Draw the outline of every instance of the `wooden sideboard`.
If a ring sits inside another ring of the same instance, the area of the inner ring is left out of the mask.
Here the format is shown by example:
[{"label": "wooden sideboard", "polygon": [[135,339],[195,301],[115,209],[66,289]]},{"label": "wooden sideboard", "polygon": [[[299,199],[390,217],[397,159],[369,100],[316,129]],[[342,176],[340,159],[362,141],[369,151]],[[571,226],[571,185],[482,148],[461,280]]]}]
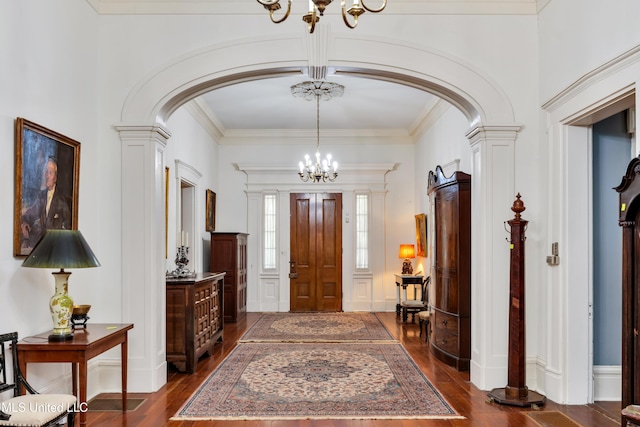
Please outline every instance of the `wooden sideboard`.
[{"label": "wooden sideboard", "polygon": [[205,353],[211,354],[215,343],[223,340],[223,290],[225,273],[199,273],[196,277],[186,278],[167,278],[166,285],[166,353],[167,361],[173,364],[177,369],[191,373],[195,371],[198,359]]},{"label": "wooden sideboard", "polygon": [[434,293],[431,344],[431,352],[439,359],[459,370],[468,370],[471,356],[471,176],[457,170],[450,178],[445,176],[439,165],[435,171],[429,171],[428,192],[434,204],[434,260],[435,268]]},{"label": "wooden sideboard", "polygon": [[225,272],[226,276],[224,282],[224,322],[234,323],[241,319],[246,315],[247,289],[247,240],[248,234],[243,233],[211,232],[210,266],[211,270],[216,271]]}]

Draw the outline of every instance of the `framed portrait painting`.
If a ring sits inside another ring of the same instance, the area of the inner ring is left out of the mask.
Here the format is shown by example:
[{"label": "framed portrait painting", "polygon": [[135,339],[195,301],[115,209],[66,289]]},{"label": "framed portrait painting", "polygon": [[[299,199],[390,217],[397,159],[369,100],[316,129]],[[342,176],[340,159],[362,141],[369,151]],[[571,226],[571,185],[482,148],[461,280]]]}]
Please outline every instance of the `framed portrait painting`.
[{"label": "framed portrait painting", "polygon": [[427,225],[426,216],[423,212],[422,214],[415,215],[416,229],[416,238],[417,252],[417,256],[426,257],[428,256],[427,241]]},{"label": "framed portrait painting", "polygon": [[206,189],[206,231],[211,232],[215,231],[216,209],[216,193],[209,189]]},{"label": "framed portrait painting", "polygon": [[15,154],[15,176],[14,229],[14,256],[27,256],[47,229],[77,229],[78,219],[79,170],[80,154],[80,142],[22,118],[16,118]]}]

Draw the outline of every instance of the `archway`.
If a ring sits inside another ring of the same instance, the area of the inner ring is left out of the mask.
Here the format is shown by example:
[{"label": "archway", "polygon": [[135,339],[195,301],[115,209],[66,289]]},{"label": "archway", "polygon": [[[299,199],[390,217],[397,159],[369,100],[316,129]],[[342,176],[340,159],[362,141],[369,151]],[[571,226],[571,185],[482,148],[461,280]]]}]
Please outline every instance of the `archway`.
[{"label": "archway", "polygon": [[[123,311],[125,320],[134,322],[142,346],[132,348],[131,387],[137,391],[155,391],[166,382],[163,342],[164,328],[157,329],[157,325],[164,325],[163,287],[158,285],[164,282],[163,241],[163,202],[164,150],[171,133],[163,127],[167,118],[180,106],[203,93],[237,82],[305,72],[309,64],[302,48],[307,39],[295,36],[239,40],[235,43],[213,46],[187,54],[152,72],[134,87],[124,105],[121,124],[117,126],[122,143],[123,221],[122,237],[123,289]],[[505,258],[502,249],[494,246],[490,237],[500,233],[503,219],[491,206],[495,204],[509,206],[514,195],[514,144],[520,126],[514,123],[513,111],[507,96],[492,80],[463,60],[432,49],[386,40],[370,39],[341,34],[332,38],[333,47],[327,63],[337,73],[396,82],[430,92],[452,103],[468,118],[471,128],[467,135],[472,145],[473,211],[477,213],[473,220],[472,271],[473,294],[491,295],[492,291],[507,289],[508,265],[492,259]],[[506,367],[506,358],[493,355],[487,340],[473,336],[471,379],[479,388],[486,389],[502,385],[502,376],[493,372]],[[485,300],[473,317],[486,328],[491,328],[497,313],[506,313],[506,307],[495,307]],[[367,52],[376,52],[374,61]]]}]

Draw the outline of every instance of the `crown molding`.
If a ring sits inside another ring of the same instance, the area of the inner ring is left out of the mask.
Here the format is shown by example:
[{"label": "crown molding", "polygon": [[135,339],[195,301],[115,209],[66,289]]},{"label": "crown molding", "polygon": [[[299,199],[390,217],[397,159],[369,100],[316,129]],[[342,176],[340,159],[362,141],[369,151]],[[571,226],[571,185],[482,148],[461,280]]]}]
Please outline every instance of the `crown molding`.
[{"label": "crown molding", "polygon": [[435,97],[426,107],[423,113],[419,116],[417,122],[410,128],[412,129],[410,133],[415,141],[418,141],[442,116],[452,105],[440,98]]},{"label": "crown molding", "polygon": [[[256,15],[265,13],[264,9],[253,0],[170,0],[166,1],[152,0],[86,0],[98,14],[109,15]],[[549,0],[433,0],[395,0],[387,6],[384,13],[390,15],[423,14],[438,15],[442,14],[453,15],[534,15],[551,1]],[[307,8],[306,2],[300,1],[293,4],[292,14],[303,14]],[[340,7],[329,7],[324,15],[339,15]]]},{"label": "crown molding", "polygon": [[220,141],[224,136],[225,132],[225,128],[211,109],[201,98],[196,98],[184,104],[184,107],[191,115],[205,130],[215,141]]},{"label": "crown molding", "polygon": [[[231,129],[226,131],[223,138],[217,142],[222,145],[271,145],[275,144],[282,145],[304,145],[315,146],[317,139],[316,130],[282,129],[252,129],[248,130],[236,129]],[[364,144],[368,145],[385,144],[411,144],[415,142],[405,129],[347,129],[349,130],[321,129],[321,143],[325,145]]]}]

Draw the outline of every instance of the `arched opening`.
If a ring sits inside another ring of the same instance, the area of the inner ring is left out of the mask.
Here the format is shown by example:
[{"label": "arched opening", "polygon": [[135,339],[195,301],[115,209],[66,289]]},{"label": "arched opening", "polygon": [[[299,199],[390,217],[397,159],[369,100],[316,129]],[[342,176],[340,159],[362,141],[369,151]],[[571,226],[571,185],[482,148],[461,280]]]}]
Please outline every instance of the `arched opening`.
[{"label": "arched opening", "polygon": [[[164,174],[164,150],[171,132],[164,128],[167,118],[183,104],[205,92],[238,82],[306,72],[306,58],[291,56],[291,48],[281,48],[288,43],[302,42],[298,37],[251,40],[206,48],[181,58],[152,73],[132,90],[123,108],[122,125],[117,126],[122,141],[123,177],[123,212],[137,212],[132,215],[123,215],[123,301],[163,301],[161,294],[164,277],[164,260],[155,242],[164,241],[162,181]],[[493,244],[493,236],[498,235],[504,218],[491,207],[494,203],[510,207],[514,192],[514,145],[520,126],[514,123],[512,106],[503,91],[481,72],[459,58],[405,44],[341,35],[340,48],[327,61],[337,74],[343,73],[358,77],[390,81],[430,92],[456,106],[469,121],[470,130],[466,135],[472,146],[472,208],[474,212],[472,246],[472,295],[487,295],[507,289],[508,266],[501,248]],[[133,306],[125,303],[123,311],[126,320],[136,322],[136,333],[141,334],[141,347],[131,349],[134,359],[132,364],[132,387],[144,391],[154,390],[165,382],[162,341],[164,330],[156,331],[157,325],[164,325],[164,305],[151,303]],[[506,367],[506,358],[490,350],[482,331],[502,322],[500,316],[506,317],[506,308],[492,305],[491,301],[483,301],[482,308],[474,314],[482,328],[476,328],[478,336],[473,338],[471,378],[480,388],[488,389],[502,385],[503,380],[496,368]],[[375,63],[366,55],[366,51],[377,51]]]}]

